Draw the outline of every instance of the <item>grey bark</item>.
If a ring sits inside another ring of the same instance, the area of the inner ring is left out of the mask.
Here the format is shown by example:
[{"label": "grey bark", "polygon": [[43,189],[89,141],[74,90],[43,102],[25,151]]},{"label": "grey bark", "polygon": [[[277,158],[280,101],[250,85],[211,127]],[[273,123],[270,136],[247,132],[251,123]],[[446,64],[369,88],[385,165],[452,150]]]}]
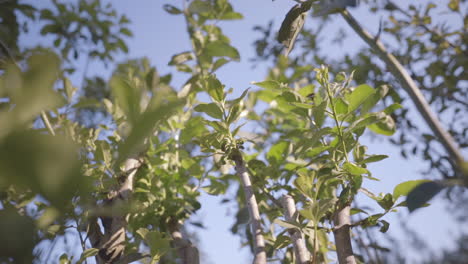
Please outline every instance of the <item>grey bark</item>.
[{"label": "grey bark", "polygon": [[[301,232],[297,230],[289,230],[290,237],[293,243],[294,253],[296,257],[296,264],[306,264],[310,263],[310,255],[305,245],[305,242]],[[282,202],[284,211],[285,219],[288,221],[296,221],[297,219],[296,208],[294,200],[291,196],[287,195],[283,195]]]},{"label": "grey bark", "polygon": [[373,36],[361,26],[357,20],[346,10],[345,10],[340,13],[344,19],[351,27],[376,53],[386,64],[388,68],[406,91],[407,92],[425,121],[442,144],[449,155],[451,159],[452,166],[454,167],[456,173],[462,178],[462,166],[464,159],[459,149],[451,135],[445,130],[436,115],[432,111],[428,103],[422,93],[406,70],[392,54],[388,52],[383,43]]},{"label": "grey bark", "polygon": [[334,230],[333,230],[335,241],[336,249],[338,257],[338,264],[357,264],[353,253],[351,241],[350,230],[350,226],[351,222],[350,217],[350,206],[348,205],[336,211],[334,217]]},{"label": "grey bark", "polygon": [[[124,257],[124,252],[126,236],[126,216],[124,213],[117,211],[119,206],[128,201],[133,191],[133,185],[134,177],[138,169],[142,165],[141,161],[136,158],[130,158],[125,161],[124,167],[122,172],[126,175],[125,179],[120,185],[117,191],[114,191],[109,198],[104,201],[104,206],[112,212],[111,214],[97,215],[90,217],[88,225],[88,235],[93,247],[99,249],[99,253],[96,256],[96,260],[97,264],[105,264],[116,263]],[[101,232],[98,222],[98,218],[100,218],[104,229],[104,233]],[[113,208],[118,208],[114,212]]]},{"label": "grey bark", "polygon": [[254,264],[266,264],[267,259],[265,249],[265,243],[264,238],[262,233],[261,220],[257,202],[252,187],[251,181],[241,154],[240,153],[233,158],[235,162],[235,169],[238,176],[240,177],[247,205],[250,215],[250,220],[251,228],[254,238]]},{"label": "grey bark", "polygon": [[169,229],[171,234],[171,236],[174,242],[174,246],[177,250],[177,254],[181,261],[180,264],[200,264],[199,257],[199,252],[197,248],[189,240],[184,238],[180,230],[180,226],[176,223],[170,223]]}]

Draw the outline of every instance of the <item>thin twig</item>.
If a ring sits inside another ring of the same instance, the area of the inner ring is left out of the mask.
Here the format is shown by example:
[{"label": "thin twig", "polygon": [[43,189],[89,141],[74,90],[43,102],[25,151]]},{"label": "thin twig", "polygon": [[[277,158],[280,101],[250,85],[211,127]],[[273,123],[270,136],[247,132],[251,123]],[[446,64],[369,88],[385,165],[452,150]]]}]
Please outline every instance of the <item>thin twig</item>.
[{"label": "thin twig", "polygon": [[445,130],[437,117],[432,111],[428,103],[414,81],[410,76],[406,70],[396,58],[392,54],[388,52],[384,45],[380,41],[375,39],[369,32],[362,28],[358,21],[346,10],[342,10],[341,15],[353,29],[376,53],[387,65],[388,68],[397,80],[399,80],[402,86],[407,92],[413,101],[416,107],[426,122],[438,138],[451,158],[451,163],[454,168],[454,171],[462,177],[462,166],[464,159],[451,135]]}]

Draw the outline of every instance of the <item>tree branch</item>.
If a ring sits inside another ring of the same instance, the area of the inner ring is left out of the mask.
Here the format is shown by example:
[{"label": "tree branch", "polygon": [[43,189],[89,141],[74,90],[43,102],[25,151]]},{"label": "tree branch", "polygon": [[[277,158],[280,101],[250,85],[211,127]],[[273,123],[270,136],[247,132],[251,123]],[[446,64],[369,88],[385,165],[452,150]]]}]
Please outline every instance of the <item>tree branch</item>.
[{"label": "tree branch", "polygon": [[[293,243],[294,251],[296,258],[296,264],[308,264],[310,259],[310,255],[305,245],[304,239],[301,233],[297,230],[290,230],[289,232],[291,239]],[[294,200],[290,195],[284,195],[282,199],[283,206],[285,218],[288,221],[296,221],[297,216],[296,215],[296,208]]]},{"label": "tree branch", "polygon": [[335,240],[336,249],[338,257],[338,264],[357,264],[353,253],[350,235],[350,205],[347,205],[335,212],[334,221],[335,226],[333,231]]},{"label": "tree branch", "polygon": [[182,234],[180,231],[180,226],[177,222],[173,221],[173,222],[169,224],[169,229],[171,236],[174,241],[174,245],[177,250],[177,254],[182,261],[181,264],[200,264],[199,257],[199,252],[197,248],[188,239],[184,239]]},{"label": "tree branch", "polygon": [[140,160],[136,158],[130,158],[125,161],[123,170],[122,171],[126,176],[124,181],[120,184],[118,191],[114,191],[110,197],[104,201],[104,206],[109,207],[113,214],[111,215],[103,215],[99,216],[104,228],[104,233],[101,232],[97,220],[98,220],[96,216],[91,217],[88,226],[88,233],[92,246],[99,249],[99,253],[96,256],[96,264],[115,263],[124,257],[124,253],[126,236],[126,215],[118,210],[113,211],[113,208],[117,208],[129,200],[133,190],[133,182],[135,174],[142,164]]},{"label": "tree branch", "polygon": [[253,264],[266,264],[266,257],[264,237],[263,238],[261,223],[260,215],[257,202],[255,196],[253,192],[251,183],[250,178],[244,163],[241,153],[237,153],[232,159],[234,160],[236,173],[240,177],[242,186],[244,190],[245,197],[251,220],[251,226],[252,232],[254,236],[254,252],[255,256]]},{"label": "tree branch", "polygon": [[464,159],[459,149],[451,135],[445,130],[437,117],[432,111],[428,103],[414,81],[410,76],[406,70],[392,54],[388,52],[384,45],[379,40],[374,38],[371,34],[361,27],[359,23],[347,10],[342,10],[341,15],[351,27],[376,53],[386,64],[388,68],[410,96],[416,107],[426,122],[440,141],[451,158],[451,163],[454,168],[455,173],[463,177],[463,173],[462,166]]}]

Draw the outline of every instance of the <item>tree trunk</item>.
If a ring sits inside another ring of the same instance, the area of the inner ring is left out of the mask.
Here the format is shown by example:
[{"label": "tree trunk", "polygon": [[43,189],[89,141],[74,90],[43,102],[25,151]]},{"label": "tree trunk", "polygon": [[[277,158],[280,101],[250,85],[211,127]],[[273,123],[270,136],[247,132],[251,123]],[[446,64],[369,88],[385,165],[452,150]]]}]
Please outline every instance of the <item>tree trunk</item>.
[{"label": "tree trunk", "polygon": [[333,231],[335,240],[336,249],[338,257],[338,264],[356,264],[355,258],[353,253],[350,234],[350,206],[348,205],[335,212],[334,221],[335,226]]},{"label": "tree trunk", "polygon": [[[141,164],[139,160],[135,158],[130,158],[125,161],[123,172],[126,177],[124,181],[120,185],[118,191],[114,191],[109,198],[104,201],[103,215],[95,216],[90,217],[88,227],[88,234],[93,248],[99,249],[99,253],[96,256],[96,264],[106,264],[115,263],[124,257],[124,252],[126,236],[126,215],[122,212],[119,211],[119,206],[128,201],[133,191],[133,180],[136,173]],[[98,223],[98,217],[100,218],[105,232],[103,234]]]},{"label": "tree trunk", "polygon": [[[296,264],[308,264],[310,260],[310,255],[305,245],[304,239],[301,233],[297,230],[289,230],[290,237],[293,243],[295,258],[296,256]],[[296,221],[296,208],[294,200],[290,195],[284,195],[282,200],[285,218],[288,221]]]}]

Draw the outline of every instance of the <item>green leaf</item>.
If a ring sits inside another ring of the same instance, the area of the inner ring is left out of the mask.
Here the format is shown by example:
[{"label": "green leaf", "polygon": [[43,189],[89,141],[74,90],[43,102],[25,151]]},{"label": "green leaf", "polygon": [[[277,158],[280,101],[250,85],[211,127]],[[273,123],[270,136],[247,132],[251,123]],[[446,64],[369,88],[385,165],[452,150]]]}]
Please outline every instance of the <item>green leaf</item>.
[{"label": "green leaf", "polygon": [[90,248],[88,249],[87,249],[82,253],[80,258],[76,263],[76,264],[80,264],[84,262],[88,257],[96,256],[98,254],[99,250],[98,248]]},{"label": "green leaf", "polygon": [[211,117],[217,119],[221,120],[223,117],[223,110],[215,103],[209,103],[207,104],[200,104],[195,107],[194,110],[198,112],[202,112],[205,113]]},{"label": "green leaf", "polygon": [[359,162],[359,164],[365,164],[375,162],[381,161],[382,160],[388,158],[388,156],[386,155],[372,155]]},{"label": "green leaf", "polygon": [[63,81],[64,85],[65,92],[67,96],[68,101],[71,102],[73,96],[77,90],[77,88],[72,85],[71,81],[67,78],[65,77]]},{"label": "green leaf", "polygon": [[379,86],[374,93],[367,98],[362,104],[361,110],[361,114],[364,114],[371,110],[389,91],[389,87],[386,85],[381,85],[383,86]]},{"label": "green leaf", "polygon": [[357,86],[346,98],[349,104],[348,107],[348,112],[351,112],[357,109],[360,105],[364,103],[368,97],[375,93],[375,91],[373,88],[366,84],[362,84],[362,85]]},{"label": "green leaf", "polygon": [[277,236],[275,241],[274,242],[273,248],[275,249],[279,249],[284,248],[290,245],[291,245],[291,241],[289,237],[290,236],[280,235],[278,236]]},{"label": "green leaf", "polygon": [[236,105],[240,103],[247,94],[250,89],[249,87],[248,89],[244,90],[244,91],[241,95],[241,96],[235,99],[230,102],[231,105]]},{"label": "green leaf", "polygon": [[162,256],[171,249],[170,243],[170,239],[164,236],[161,232],[155,231],[149,231],[149,230],[145,228],[141,228],[137,230],[137,233],[144,239],[146,243],[149,247],[152,258],[151,263],[153,264],[157,263]]},{"label": "green leaf", "polygon": [[406,196],[416,187],[421,184],[430,181],[428,180],[412,180],[410,181],[402,182],[395,187],[393,191],[393,196],[395,200],[402,196]]},{"label": "green leaf", "polygon": [[207,44],[204,51],[207,55],[215,57],[228,57],[234,60],[240,60],[240,56],[238,51],[237,50],[237,49],[226,43],[221,41],[215,41]]},{"label": "green leaf", "polygon": [[129,37],[132,37],[133,35],[133,33],[129,30],[131,29],[125,28],[121,28],[119,31],[120,33]]},{"label": "green leaf", "polygon": [[285,141],[281,141],[272,146],[266,156],[269,161],[275,163],[280,163],[283,159],[284,161],[284,156],[289,146],[289,142]]},{"label": "green leaf", "polygon": [[312,116],[313,114],[314,120],[315,122],[318,127],[320,127],[322,126],[325,119],[325,111],[327,107],[329,101],[325,100],[323,102],[313,109]]},{"label": "green leaf", "polygon": [[398,104],[399,103],[395,103],[391,105],[386,108],[385,108],[383,112],[387,114],[388,115],[392,114],[395,110],[402,108],[402,105]]},{"label": "green leaf", "polygon": [[393,198],[392,194],[388,194],[388,193],[382,198],[377,200],[377,202],[384,210],[389,211],[392,207],[394,204],[395,199]]},{"label": "green leaf", "polygon": [[36,130],[28,130],[24,131],[18,130],[1,139],[0,140],[0,165],[1,169],[0,174],[1,184],[13,184],[19,190],[23,190],[28,189],[40,194],[54,206],[61,210],[70,203],[73,196],[78,195],[86,188],[84,177],[81,172],[81,162],[78,156],[78,149],[72,141],[64,136],[59,134],[55,136],[48,135]]},{"label": "green leaf", "polygon": [[445,188],[445,185],[440,182],[432,181],[427,181],[429,182],[424,182],[418,185],[408,193],[406,201],[409,211],[412,212],[417,209],[423,206],[442,190]]},{"label": "green leaf", "polygon": [[218,59],[214,62],[212,66],[212,70],[210,71],[214,72],[224,65],[228,63],[229,62],[231,61],[224,58],[220,58]]},{"label": "green leaf", "polygon": [[356,175],[369,174],[369,171],[366,169],[358,166],[354,164],[349,162],[345,162],[343,166],[343,168],[344,170],[352,175]]},{"label": "green leaf", "polygon": [[193,139],[204,134],[207,130],[205,126],[202,121],[204,119],[201,117],[191,117],[187,122],[184,129],[181,132],[180,137],[180,141],[183,145],[184,144],[190,143]]},{"label": "green leaf", "polygon": [[116,102],[119,107],[123,110],[126,116],[131,123],[135,122],[140,113],[140,99],[139,92],[137,88],[130,84],[130,82],[122,77],[118,76],[114,76],[110,82],[110,86]]},{"label": "green leaf", "polygon": [[206,84],[207,90],[212,99],[218,102],[220,102],[225,99],[224,90],[224,85],[213,75],[209,75],[206,80]]},{"label": "green leaf", "polygon": [[253,82],[251,83],[262,88],[267,89],[279,89],[281,87],[281,83],[277,82],[279,81],[271,80],[266,80],[268,81],[257,82]]},{"label": "green leaf", "polygon": [[153,110],[149,110],[140,115],[137,119],[132,127],[132,129],[123,144],[119,146],[119,155],[118,159],[115,163],[116,166],[120,166],[121,162],[122,162],[130,156],[141,150],[143,146],[143,143],[147,137],[153,134],[158,125],[160,121],[165,121],[178,109],[183,106],[184,101],[180,100],[176,100],[171,102],[166,105],[160,105]]},{"label": "green leaf", "polygon": [[379,223],[382,225],[379,230],[380,232],[385,233],[388,231],[390,225],[387,221],[383,220],[379,220]]},{"label": "green leaf", "polygon": [[164,4],[163,7],[164,10],[170,14],[176,15],[179,14],[184,13],[181,10],[174,6],[169,4]]},{"label": "green leaf", "polygon": [[187,51],[185,52],[184,52],[173,55],[168,65],[178,65],[183,63],[194,59],[192,52]]},{"label": "green leaf", "polygon": [[70,264],[72,263],[71,260],[68,259],[68,255],[65,253],[63,253],[59,258],[59,264]]},{"label": "green leaf", "polygon": [[210,12],[212,9],[210,2],[206,1],[199,0],[195,0],[191,2],[188,8],[188,11],[195,14],[204,13]]},{"label": "green leaf", "polygon": [[335,110],[337,114],[338,115],[342,115],[348,113],[348,104],[341,98],[336,98],[334,99],[335,103]]},{"label": "green leaf", "polygon": [[229,125],[230,124],[236,121],[238,118],[241,112],[240,109],[241,109],[239,104],[235,104],[237,105],[232,106],[229,110],[228,116],[226,121]]},{"label": "green leaf", "polygon": [[236,20],[243,19],[244,17],[241,13],[230,11],[232,12],[229,12],[223,13],[223,15],[218,19],[223,20]]},{"label": "green leaf", "polygon": [[369,129],[375,133],[390,136],[394,134],[396,130],[395,123],[391,116],[386,115],[381,121],[372,124],[368,126]]}]

